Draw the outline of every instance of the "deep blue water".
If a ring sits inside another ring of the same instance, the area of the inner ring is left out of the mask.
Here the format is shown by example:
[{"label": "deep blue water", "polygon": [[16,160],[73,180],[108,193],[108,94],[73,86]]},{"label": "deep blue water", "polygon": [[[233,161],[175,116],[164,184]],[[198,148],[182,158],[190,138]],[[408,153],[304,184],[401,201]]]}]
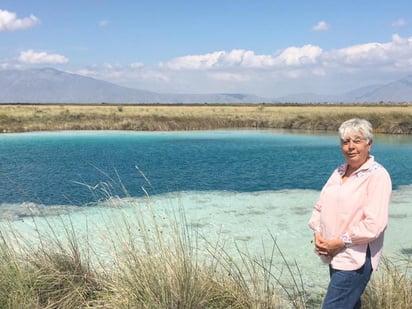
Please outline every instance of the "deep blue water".
[{"label": "deep blue water", "polygon": [[[211,190],[245,192],[290,189],[320,189],[333,169],[343,161],[337,136],[333,134],[320,135],[274,131],[223,131],[152,133],[111,132],[63,132],[8,134],[0,135],[0,203],[34,202],[49,205],[68,204],[81,205],[105,198],[106,194],[125,196],[125,191],[132,196],[141,196],[145,194],[143,188],[150,194],[180,191],[207,191]],[[391,174],[394,187],[412,184],[412,136],[378,136],[375,141],[371,151],[378,161],[384,165]],[[144,175],[143,177],[137,169],[136,165]]]}]

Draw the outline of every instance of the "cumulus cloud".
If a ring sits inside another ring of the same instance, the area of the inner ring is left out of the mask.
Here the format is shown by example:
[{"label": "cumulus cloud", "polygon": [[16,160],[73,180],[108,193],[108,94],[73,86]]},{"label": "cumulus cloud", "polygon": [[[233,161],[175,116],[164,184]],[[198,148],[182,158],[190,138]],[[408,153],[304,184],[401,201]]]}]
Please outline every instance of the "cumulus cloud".
[{"label": "cumulus cloud", "polygon": [[353,83],[353,88],[367,82],[367,78],[371,78],[375,83],[378,76],[393,76],[402,76],[409,73],[412,69],[412,37],[402,37],[397,34],[393,34],[391,40],[384,42],[367,42],[363,44],[351,45],[340,49],[324,50],[320,47],[315,45],[292,46],[279,51],[275,54],[257,54],[253,51],[238,49],[230,51],[220,51],[196,55],[190,55],[176,58],[161,64],[159,68],[166,75],[171,76],[180,72],[178,77],[183,79],[185,75],[192,79],[201,77],[205,80],[223,81],[231,85],[236,84],[242,85],[242,90],[250,84],[254,84],[260,87],[267,82],[269,90],[271,83],[283,83],[292,79],[297,83],[305,83],[310,80],[322,79],[322,84],[326,81],[339,78],[342,82],[342,76],[348,76],[343,82]]},{"label": "cumulus cloud", "polygon": [[315,31],[325,31],[329,29],[330,27],[328,23],[324,21],[319,21],[317,24],[312,27],[312,30]]},{"label": "cumulus cloud", "polygon": [[291,72],[290,76],[296,77],[298,70],[305,70],[313,73],[317,75],[326,75],[328,69],[350,66],[354,68],[373,70],[397,66],[401,63],[411,63],[412,55],[412,38],[403,38],[397,34],[394,34],[391,41],[382,43],[378,42],[371,42],[349,46],[339,49],[326,51],[318,46],[308,44],[300,47],[289,47],[284,49],[273,55],[259,55],[249,50],[238,49],[230,51],[218,51],[210,53],[195,55],[190,55],[176,58],[164,63],[160,63],[160,68],[164,70],[177,71],[218,71],[219,74],[209,75],[221,78],[223,71],[232,72],[235,70],[263,70],[286,73],[287,69]]},{"label": "cumulus cloud", "polygon": [[321,48],[317,46],[314,46],[309,44],[302,47],[290,47],[286,49],[276,58],[276,62],[279,62],[288,66],[301,66],[309,64],[313,64],[316,63],[323,52]]},{"label": "cumulus cloud", "polygon": [[210,53],[202,55],[190,55],[176,58],[164,64],[161,62],[160,66],[175,70],[189,69],[208,69],[219,66],[220,59],[227,53],[224,51],[218,51],[216,52]]},{"label": "cumulus cloud", "polygon": [[402,18],[400,18],[392,22],[392,26],[395,27],[402,27],[406,25],[407,24],[405,20]]},{"label": "cumulus cloud", "polygon": [[[87,70],[79,73],[131,87],[159,92],[189,92],[193,93],[220,92],[246,92],[266,96],[283,94],[296,92],[315,91],[311,86],[316,85],[321,93],[329,91],[339,92],[354,89],[360,86],[374,83],[382,77],[388,80],[408,74],[412,69],[412,37],[403,37],[394,33],[389,41],[383,42],[368,42],[337,49],[325,50],[318,46],[309,44],[301,46],[291,46],[278,51],[272,54],[258,54],[251,50],[237,49],[226,51],[222,50],[203,54],[189,55],[175,58],[155,66],[148,66],[139,62],[124,64],[105,63],[91,67]],[[331,85],[335,81],[334,90]]]},{"label": "cumulus cloud", "polygon": [[333,61],[336,65],[341,64],[362,67],[368,66],[369,70],[375,70],[383,68],[382,66],[391,67],[397,66],[397,63],[405,61],[408,62],[412,57],[412,38],[402,38],[397,34],[392,35],[392,41],[384,43],[377,43],[377,42],[355,45],[329,52],[325,56],[329,61]]},{"label": "cumulus cloud", "polygon": [[68,59],[65,56],[57,54],[50,54],[46,52],[36,52],[32,50],[28,50],[20,53],[18,60],[23,63],[34,64],[63,64],[68,63]]},{"label": "cumulus cloud", "polygon": [[161,67],[173,70],[193,70],[216,69],[228,67],[259,68],[266,68],[280,66],[301,66],[316,63],[317,60],[322,53],[322,49],[319,47],[311,45],[305,45],[302,47],[290,47],[281,52],[279,55],[256,55],[253,51],[247,50],[236,49],[228,52],[224,51],[220,51],[199,55],[190,55],[176,58],[168,62],[159,64]]},{"label": "cumulus cloud", "polygon": [[32,15],[28,17],[22,18],[17,18],[16,13],[7,11],[8,10],[0,10],[0,31],[9,31],[20,30],[30,28],[38,24],[40,21],[36,16]]}]

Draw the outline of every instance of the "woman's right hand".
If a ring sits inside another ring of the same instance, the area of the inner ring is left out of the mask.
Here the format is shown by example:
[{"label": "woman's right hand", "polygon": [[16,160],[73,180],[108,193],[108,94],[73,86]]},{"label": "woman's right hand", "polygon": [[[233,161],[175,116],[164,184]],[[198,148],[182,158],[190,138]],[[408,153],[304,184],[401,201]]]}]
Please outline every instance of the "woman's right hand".
[{"label": "woman's right hand", "polygon": [[327,242],[323,237],[320,232],[316,232],[314,235],[315,247],[315,251],[318,255],[322,255],[327,256],[328,254],[327,246]]},{"label": "woman's right hand", "polygon": [[345,248],[345,245],[343,241],[339,238],[334,239],[330,240],[326,240],[321,234],[320,232],[316,232],[314,235],[315,243],[315,251],[318,255],[327,256],[333,257],[334,256],[340,252]]}]

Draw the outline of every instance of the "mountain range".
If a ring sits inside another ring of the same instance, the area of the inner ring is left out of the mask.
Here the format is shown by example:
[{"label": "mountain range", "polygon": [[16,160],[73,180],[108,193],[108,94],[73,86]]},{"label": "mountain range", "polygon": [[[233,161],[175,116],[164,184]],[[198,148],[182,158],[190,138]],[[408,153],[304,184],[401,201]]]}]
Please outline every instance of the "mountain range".
[{"label": "mountain range", "polygon": [[209,103],[225,104],[234,103],[366,103],[389,102],[395,103],[412,102],[412,74],[394,82],[360,88],[342,94],[332,95],[323,95],[311,93],[302,93],[288,96],[273,98],[266,98],[248,94],[235,93],[195,94],[184,94],[160,93],[125,87],[97,79],[61,71],[51,68],[43,68],[39,69],[15,70],[0,70],[0,103],[67,103],[88,104],[92,103],[135,104],[151,103],[172,104]]}]

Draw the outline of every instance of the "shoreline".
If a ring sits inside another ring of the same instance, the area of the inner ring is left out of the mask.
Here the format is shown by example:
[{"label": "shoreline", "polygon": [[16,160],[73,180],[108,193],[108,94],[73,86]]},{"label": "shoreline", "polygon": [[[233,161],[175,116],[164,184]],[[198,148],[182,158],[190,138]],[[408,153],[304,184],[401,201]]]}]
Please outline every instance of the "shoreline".
[{"label": "shoreline", "polygon": [[35,131],[84,130],[117,130],[140,131],[177,131],[231,129],[288,129],[310,131],[335,131],[344,120],[355,117],[367,118],[372,124],[376,133],[389,134],[412,134],[412,104],[403,104],[310,104],[175,104],[171,105],[163,104],[25,104],[0,104],[0,133],[11,133]]}]

